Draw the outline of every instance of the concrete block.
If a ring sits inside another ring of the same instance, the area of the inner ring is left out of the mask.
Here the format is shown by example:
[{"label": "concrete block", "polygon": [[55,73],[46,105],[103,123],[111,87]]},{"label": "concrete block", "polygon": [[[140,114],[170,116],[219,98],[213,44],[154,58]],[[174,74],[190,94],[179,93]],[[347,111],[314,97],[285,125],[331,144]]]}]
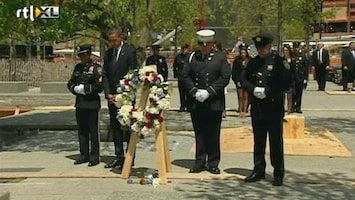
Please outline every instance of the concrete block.
[{"label": "concrete block", "polygon": [[304,116],[300,115],[294,115],[290,114],[292,115],[286,115],[284,118],[284,125],[283,123],[284,131],[284,138],[297,138],[301,139],[304,138],[305,120]]},{"label": "concrete block", "polygon": [[40,89],[40,93],[70,93],[68,89],[67,88],[67,82],[43,82],[41,85]]},{"label": "concrete block", "polygon": [[27,82],[19,81],[0,81],[0,93],[14,93],[27,92],[28,90],[28,86]]},{"label": "concrete block", "polygon": [[10,193],[8,192],[0,192],[0,200],[9,200],[10,198]]}]

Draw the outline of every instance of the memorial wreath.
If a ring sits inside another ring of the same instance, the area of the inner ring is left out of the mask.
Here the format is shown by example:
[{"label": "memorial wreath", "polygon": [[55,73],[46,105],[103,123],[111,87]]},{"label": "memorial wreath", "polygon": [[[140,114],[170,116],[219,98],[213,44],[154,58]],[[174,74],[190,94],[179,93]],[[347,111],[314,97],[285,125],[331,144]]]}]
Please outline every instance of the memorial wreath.
[{"label": "memorial wreath", "polygon": [[[164,119],[161,115],[162,110],[166,110],[170,108],[170,96],[168,88],[168,83],[164,81],[163,77],[155,71],[153,67],[149,66],[145,66],[139,70],[130,70],[118,84],[116,100],[116,105],[119,109],[117,117],[121,125],[130,128],[135,133],[139,134],[140,138],[143,138],[149,134],[154,133],[159,130]],[[149,95],[148,97],[149,101],[143,111],[139,111],[134,106],[134,102],[136,98],[137,89],[142,85],[142,89],[149,89]]]}]

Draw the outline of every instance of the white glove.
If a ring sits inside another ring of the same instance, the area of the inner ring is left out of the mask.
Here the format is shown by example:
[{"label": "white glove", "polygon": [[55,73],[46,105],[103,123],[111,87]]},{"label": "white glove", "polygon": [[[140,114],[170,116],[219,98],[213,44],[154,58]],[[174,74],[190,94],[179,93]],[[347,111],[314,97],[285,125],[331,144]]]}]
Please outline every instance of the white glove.
[{"label": "white glove", "polygon": [[255,96],[260,99],[262,99],[266,98],[265,89],[264,87],[255,87],[253,92],[254,96]]},{"label": "white glove", "polygon": [[79,85],[78,85],[74,87],[74,91],[78,94],[86,95],[85,94],[84,86],[85,85],[81,84]]},{"label": "white glove", "polygon": [[307,82],[307,80],[305,80],[304,79],[303,84],[306,84]]},{"label": "white glove", "polygon": [[203,102],[208,99],[210,95],[206,89],[199,89],[196,94],[196,100],[202,103]]}]

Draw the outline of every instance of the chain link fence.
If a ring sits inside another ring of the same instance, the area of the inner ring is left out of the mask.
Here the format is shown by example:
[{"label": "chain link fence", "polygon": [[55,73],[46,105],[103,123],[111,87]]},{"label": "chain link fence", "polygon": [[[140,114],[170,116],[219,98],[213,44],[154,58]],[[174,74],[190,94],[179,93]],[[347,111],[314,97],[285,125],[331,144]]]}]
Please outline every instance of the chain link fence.
[{"label": "chain link fence", "polygon": [[72,72],[76,63],[72,62],[52,62],[34,59],[32,60],[21,60],[17,59],[12,61],[8,60],[0,60],[0,81],[23,81],[27,82],[29,86],[38,87],[40,86],[42,82],[65,82],[69,80]]}]

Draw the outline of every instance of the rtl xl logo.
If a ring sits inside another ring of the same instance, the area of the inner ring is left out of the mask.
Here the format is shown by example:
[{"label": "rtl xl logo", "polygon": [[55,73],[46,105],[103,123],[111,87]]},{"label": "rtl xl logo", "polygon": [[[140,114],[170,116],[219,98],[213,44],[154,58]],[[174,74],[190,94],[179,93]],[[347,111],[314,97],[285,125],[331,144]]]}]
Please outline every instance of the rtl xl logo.
[{"label": "rtl xl logo", "polygon": [[60,10],[58,6],[44,6],[36,7],[32,5],[28,8],[29,7],[25,7],[22,9],[18,9],[16,13],[17,18],[21,18],[22,16],[25,20],[26,19],[30,18],[31,21],[33,21],[37,18],[46,19],[55,19],[59,18]]}]

